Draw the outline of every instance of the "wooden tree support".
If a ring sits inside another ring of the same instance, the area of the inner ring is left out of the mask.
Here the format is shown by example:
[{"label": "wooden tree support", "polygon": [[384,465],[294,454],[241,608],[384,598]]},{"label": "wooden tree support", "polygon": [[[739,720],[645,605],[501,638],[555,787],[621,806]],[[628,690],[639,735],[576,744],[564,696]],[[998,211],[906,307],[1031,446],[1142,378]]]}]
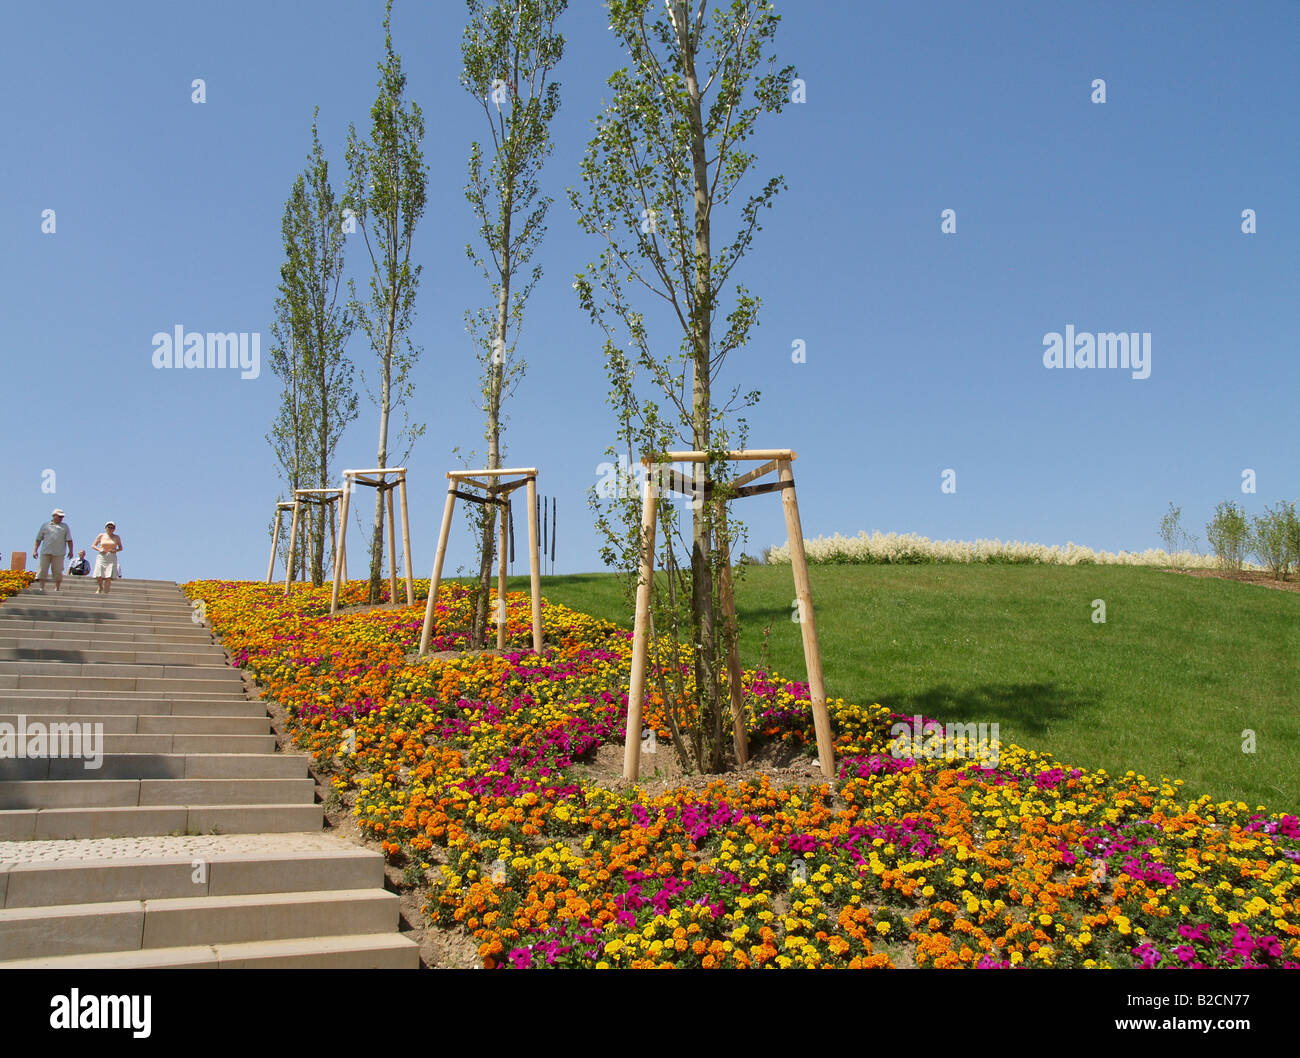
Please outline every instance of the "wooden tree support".
[{"label": "wooden tree support", "polygon": [[[734,498],[780,491],[787,528],[820,767],[825,778],[835,777],[835,757],[805,551],[792,469],[796,454],[793,450],[744,450],[725,453],[722,458],[729,462],[759,462],[763,465],[739,475],[728,484]],[[670,463],[707,463],[709,453],[676,451],[640,460],[647,470],[644,483],[640,557],[629,690],[623,777],[635,781],[639,776],[641,734],[650,630],[650,604],[654,566],[657,497],[660,488],[693,494],[692,484],[676,471],[663,474],[658,482],[652,468]],[[719,586],[727,651],[728,680],[733,721],[733,742],[739,764],[748,760],[730,554],[726,539],[726,511],[723,499],[715,498],[715,528],[722,561]],[[759,485],[749,484],[775,471],[779,479]]]},{"label": "wooden tree support", "polygon": [[[423,657],[427,652],[434,625],[435,608],[456,501],[460,499],[476,503],[502,506],[498,568],[497,647],[504,651],[506,643],[506,616],[507,542],[513,538],[508,495],[521,487],[526,488],[528,519],[533,648],[536,653],[541,653],[543,645],[541,616],[540,567],[536,502],[536,467],[452,471],[447,473],[449,482],[418,653]],[[459,486],[477,487],[483,495],[464,491]],[[509,482],[503,478],[518,478]]]},{"label": "wooden tree support", "polygon": [[[281,529],[283,514],[286,510],[294,510],[295,504],[291,501],[278,501],[276,506],[274,527],[272,531],[271,549],[266,580],[267,585],[272,583],[279,535]],[[292,556],[289,560],[289,567],[292,568]]]},{"label": "wooden tree support", "polygon": [[341,580],[346,571],[346,539],[351,493],[358,484],[375,488],[387,494],[387,519],[389,542],[390,603],[397,606],[396,536],[395,532],[393,491],[398,490],[399,497],[403,544],[407,605],[414,605],[414,596],[407,499],[406,468],[380,468],[366,470],[343,470],[343,485],[338,491],[341,495],[340,525],[335,558],[330,613],[337,612]]},{"label": "wooden tree support", "polygon": [[[285,597],[290,594],[291,584],[291,572],[293,568],[296,551],[297,534],[302,507],[306,505],[315,506],[326,506],[330,507],[331,570],[340,560],[337,535],[333,515],[333,504],[342,499],[343,488],[305,488],[294,490],[294,501],[283,504],[292,508],[292,516],[289,549],[284,590]],[[342,554],[342,578],[346,582],[347,576],[346,554]]]}]

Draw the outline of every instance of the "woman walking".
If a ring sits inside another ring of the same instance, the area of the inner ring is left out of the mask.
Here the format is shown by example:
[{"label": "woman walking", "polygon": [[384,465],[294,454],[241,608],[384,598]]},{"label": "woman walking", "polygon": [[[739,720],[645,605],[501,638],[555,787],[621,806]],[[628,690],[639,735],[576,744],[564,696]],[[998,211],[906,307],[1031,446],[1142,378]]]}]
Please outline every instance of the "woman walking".
[{"label": "woman walking", "polygon": [[115,531],[115,523],[108,521],[105,526],[105,530],[96,537],[92,547],[98,554],[95,564],[93,574],[98,584],[96,594],[109,592],[112,580],[117,574],[117,555],[123,548],[120,537]]}]

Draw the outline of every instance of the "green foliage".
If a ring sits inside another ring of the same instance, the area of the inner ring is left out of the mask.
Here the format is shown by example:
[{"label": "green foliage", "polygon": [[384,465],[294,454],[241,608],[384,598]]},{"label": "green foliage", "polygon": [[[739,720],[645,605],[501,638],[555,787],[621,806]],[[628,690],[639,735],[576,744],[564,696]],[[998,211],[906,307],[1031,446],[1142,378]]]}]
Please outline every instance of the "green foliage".
[{"label": "green foliage", "polygon": [[1278,580],[1286,580],[1290,565],[1300,561],[1300,552],[1294,548],[1300,533],[1298,526],[1295,504],[1283,501],[1271,508],[1266,508],[1264,514],[1253,517],[1249,539],[1249,547],[1265,568]]},{"label": "green foliage", "polygon": [[1230,501],[1226,501],[1216,506],[1213,518],[1206,526],[1207,540],[1214,552],[1222,568],[1226,570],[1241,571],[1244,562],[1250,535],[1246,512]]},{"label": "green foliage", "polygon": [[[611,29],[631,63],[608,78],[612,97],[598,118],[581,167],[583,188],[568,191],[581,228],[604,243],[599,258],[574,278],[579,302],[605,334],[604,359],[619,432],[607,454],[622,461],[612,488],[592,490],[591,503],[606,541],[601,557],[627,574],[630,604],[640,559],[639,456],[650,458],[657,485],[662,453],[679,447],[708,454],[708,461],[688,466],[690,505],[679,512],[667,489],[650,488],[662,531],[659,563],[670,575],[655,586],[655,629],[675,642],[691,644],[700,721],[689,734],[698,767],[719,770],[725,742],[720,678],[729,632],[717,623],[719,569],[739,527],[718,518],[732,471],[723,454],[746,441],[745,419],[733,413],[756,404],[758,394],[734,383],[725,402],[714,396],[728,355],[744,347],[758,317],[759,299],[731,279],[760,228],[760,212],[770,207],[785,181],[776,175],[740,201],[757,159],[744,145],[762,115],[783,110],[794,68],[777,69],[770,50],[780,18],[767,0],[735,0],[710,12],[703,2],[693,12],[684,0],[606,0]],[[714,211],[737,230],[731,243],[713,245]]]},{"label": "green foliage", "polygon": [[[369,139],[359,139],[354,126],[349,128],[347,150],[349,177],[345,205],[354,212],[371,264],[368,299],[360,301],[350,281],[350,307],[378,360],[378,393],[369,392],[380,413],[376,468],[389,467],[390,417],[395,410],[405,410],[414,393],[411,374],[420,354],[409,338],[421,268],[410,263],[414,231],[425,210],[428,172],[421,149],[425,128],[420,106],[405,99],[407,79],[392,45],[391,20],[392,0],[388,0],[383,26],[385,31],[385,58],[379,65],[378,94],[372,108]],[[383,554],[384,490],[376,489],[376,506],[372,533],[369,602],[379,602]],[[426,426],[404,420],[393,447],[403,449],[395,463],[403,463]]]},{"label": "green foliage", "polygon": [[1159,535],[1165,546],[1164,550],[1169,554],[1174,568],[1184,568],[1186,564],[1186,554],[1196,548],[1196,538],[1188,534],[1183,528],[1181,522],[1181,507],[1177,507],[1171,500],[1167,513],[1160,519]]},{"label": "green foliage", "polygon": [[[465,314],[482,368],[481,409],[485,414],[486,467],[502,467],[502,404],[517,385],[527,366],[514,355],[528,297],[543,273],[539,264],[517,282],[546,234],[545,218],[553,200],[540,193],[539,173],[552,148],[550,125],[560,104],[559,85],[550,78],[563,55],[564,40],[554,27],[568,0],[467,0],[468,20],[461,43],[463,66],[459,82],[483,109],[492,141],[486,150],[478,141],[471,143],[466,197],[477,219],[480,248],[466,244],[466,254],[491,286],[491,304]],[[485,646],[490,578],[495,551],[497,507],[477,504],[473,516],[479,543],[479,577],[470,640],[473,647]]]},{"label": "green foliage", "polygon": [[[273,327],[272,368],[285,382],[280,413],[269,439],[293,488],[324,488],[333,484],[332,458],[346,426],[357,417],[357,399],[353,380],[354,368],[344,349],[356,324],[340,298],[344,264],[344,206],[332,187],[314,116],[307,168],[294,180],[281,222],[285,254]],[[310,551],[310,573],[313,584],[323,583],[324,545],[327,534],[325,508],[309,508],[298,543],[300,560],[305,564]]]}]

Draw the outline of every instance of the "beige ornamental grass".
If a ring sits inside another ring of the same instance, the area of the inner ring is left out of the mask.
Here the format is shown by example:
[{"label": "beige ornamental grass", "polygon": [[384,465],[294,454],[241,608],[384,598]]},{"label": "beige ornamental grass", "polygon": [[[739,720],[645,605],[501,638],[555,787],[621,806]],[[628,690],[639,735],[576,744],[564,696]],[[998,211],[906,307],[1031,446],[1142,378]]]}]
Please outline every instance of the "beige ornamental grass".
[{"label": "beige ornamental grass", "polygon": [[[1064,547],[1025,542],[980,539],[973,542],[954,540],[935,541],[921,535],[862,531],[852,538],[841,534],[804,540],[808,561],[817,563],[882,564],[995,562],[1075,566],[1088,564],[1166,567],[1174,565],[1196,569],[1211,569],[1217,566],[1215,557],[1183,552],[1172,555],[1161,549],[1113,552],[1095,549],[1069,542]],[[766,560],[774,564],[787,564],[790,560],[788,545],[777,545],[770,550]]]}]

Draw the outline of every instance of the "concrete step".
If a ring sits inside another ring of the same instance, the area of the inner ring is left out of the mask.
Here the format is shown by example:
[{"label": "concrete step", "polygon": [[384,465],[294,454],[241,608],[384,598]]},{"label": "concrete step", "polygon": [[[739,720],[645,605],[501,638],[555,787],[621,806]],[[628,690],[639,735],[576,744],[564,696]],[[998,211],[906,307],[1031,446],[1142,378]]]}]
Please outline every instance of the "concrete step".
[{"label": "concrete step", "polygon": [[114,617],[106,613],[93,617],[78,617],[74,615],[48,617],[21,615],[16,612],[9,612],[7,603],[0,611],[0,630],[7,632],[34,632],[40,634],[60,630],[81,635],[96,635],[103,632],[157,634],[187,634],[204,633],[211,637],[211,631],[205,626],[195,624],[192,620],[170,619],[151,620],[146,617]]},{"label": "concrete step", "polygon": [[124,642],[139,641],[163,643],[180,643],[211,644],[213,640],[212,632],[205,626],[193,625],[166,630],[158,630],[148,625],[124,625],[110,622],[88,623],[42,622],[5,617],[5,608],[0,605],[0,635],[7,637],[29,638],[36,637],[50,641],[86,639],[98,642]]},{"label": "concrete step", "polygon": [[[21,727],[39,723],[47,726],[54,724],[101,725],[106,752],[131,752],[130,746],[153,747],[154,743],[113,742],[114,739],[166,739],[166,746],[160,750],[141,748],[138,752],[274,752],[275,743],[268,718],[244,717],[164,717],[104,714],[44,713],[16,714],[0,712],[0,724],[10,724],[16,731]],[[229,749],[217,749],[218,742],[193,740],[228,740]]]},{"label": "concrete step", "polygon": [[237,672],[232,680],[224,675],[214,678],[187,679],[176,676],[154,676],[66,675],[6,673],[0,675],[0,681],[13,681],[6,687],[0,682],[0,688],[14,690],[47,690],[71,692],[135,692],[140,691],[179,692],[202,697],[225,693],[235,693],[236,688],[243,687]]},{"label": "concrete step", "polygon": [[413,941],[397,933],[376,933],[170,948],[140,949],[136,951],[41,957],[0,963],[1,969],[73,969],[78,970],[240,968],[285,969],[418,969],[420,951]]},{"label": "concrete step", "polygon": [[0,909],[0,961],[65,955],[317,937],[330,934],[342,920],[354,933],[373,934],[392,932],[398,912],[398,897],[380,888],[194,897],[177,897],[38,907],[17,907]]},{"label": "concrete step", "polygon": [[[285,835],[168,837],[117,841],[107,840],[13,843],[0,843],[0,908],[29,907],[138,900],[334,890],[383,889],[384,882],[383,857],[324,834],[302,836],[298,842]],[[29,860],[5,863],[6,855],[28,854]]]},{"label": "concrete step", "polygon": [[82,664],[184,665],[189,666],[231,668],[224,651],[215,645],[150,644],[144,643],[106,644],[83,640],[18,639],[0,636],[0,662],[56,662]]},{"label": "concrete step", "polygon": [[25,841],[51,839],[116,838],[181,834],[230,834],[319,832],[323,824],[323,809],[319,803],[217,804],[196,804],[191,805],[51,808],[0,809],[0,841]]},{"label": "concrete step", "polygon": [[[205,778],[77,779],[0,781],[0,810],[63,808],[144,807],[187,805],[311,804],[315,794],[315,780],[305,776],[300,778],[257,778],[235,779]],[[80,767],[83,761],[59,761]]]},{"label": "concrete step", "polygon": [[[105,731],[100,737],[100,751],[106,755],[124,754],[275,754],[276,740],[274,734],[180,734],[172,732],[156,733],[109,733]],[[71,721],[66,717],[56,717],[49,721],[37,721],[27,717],[29,724],[35,722],[60,724]],[[97,724],[108,718],[91,716],[78,723]],[[132,721],[137,718],[111,718]]]},{"label": "concrete step", "polygon": [[[306,777],[309,757],[295,754],[251,753],[198,754],[194,753],[108,753],[99,745],[100,756],[96,761],[88,753],[96,749],[94,737],[84,738],[82,729],[62,743],[82,756],[0,757],[0,782],[75,781],[134,779],[296,779]],[[47,750],[62,747],[46,746]]]},{"label": "concrete step", "polygon": [[174,754],[274,754],[277,740],[273,734],[257,735],[222,734],[196,735],[163,733],[159,734],[104,734],[103,739],[103,751],[107,754],[140,754],[145,753]]},{"label": "concrete step", "polygon": [[22,712],[49,714],[63,713],[156,716],[172,715],[199,716],[267,716],[266,703],[231,694],[217,698],[205,697],[171,699],[153,696],[126,697],[72,696],[67,697],[44,694],[0,690],[0,714],[13,715]]},{"label": "concrete step", "polygon": [[[179,587],[175,581],[145,578],[127,577],[115,578],[113,591],[122,588],[128,590],[141,587],[150,588],[166,587],[179,592]],[[65,574],[65,589],[69,583],[81,583],[88,584],[93,592],[94,582],[94,577],[75,578]]]},{"label": "concrete step", "polygon": [[94,599],[90,605],[55,606],[15,602],[11,599],[5,603],[6,620],[57,621],[71,627],[97,623],[150,626],[169,625],[198,627],[193,620],[194,612],[188,607],[170,608],[161,611],[149,604],[136,608],[117,608],[106,602]]},{"label": "concrete step", "polygon": [[21,681],[23,677],[46,676],[65,678],[127,678],[137,680],[144,678],[163,679],[180,683],[196,681],[241,683],[241,671],[223,660],[220,665],[196,665],[188,663],[154,664],[123,662],[98,663],[93,661],[0,659],[0,667],[5,673],[18,675]]}]

